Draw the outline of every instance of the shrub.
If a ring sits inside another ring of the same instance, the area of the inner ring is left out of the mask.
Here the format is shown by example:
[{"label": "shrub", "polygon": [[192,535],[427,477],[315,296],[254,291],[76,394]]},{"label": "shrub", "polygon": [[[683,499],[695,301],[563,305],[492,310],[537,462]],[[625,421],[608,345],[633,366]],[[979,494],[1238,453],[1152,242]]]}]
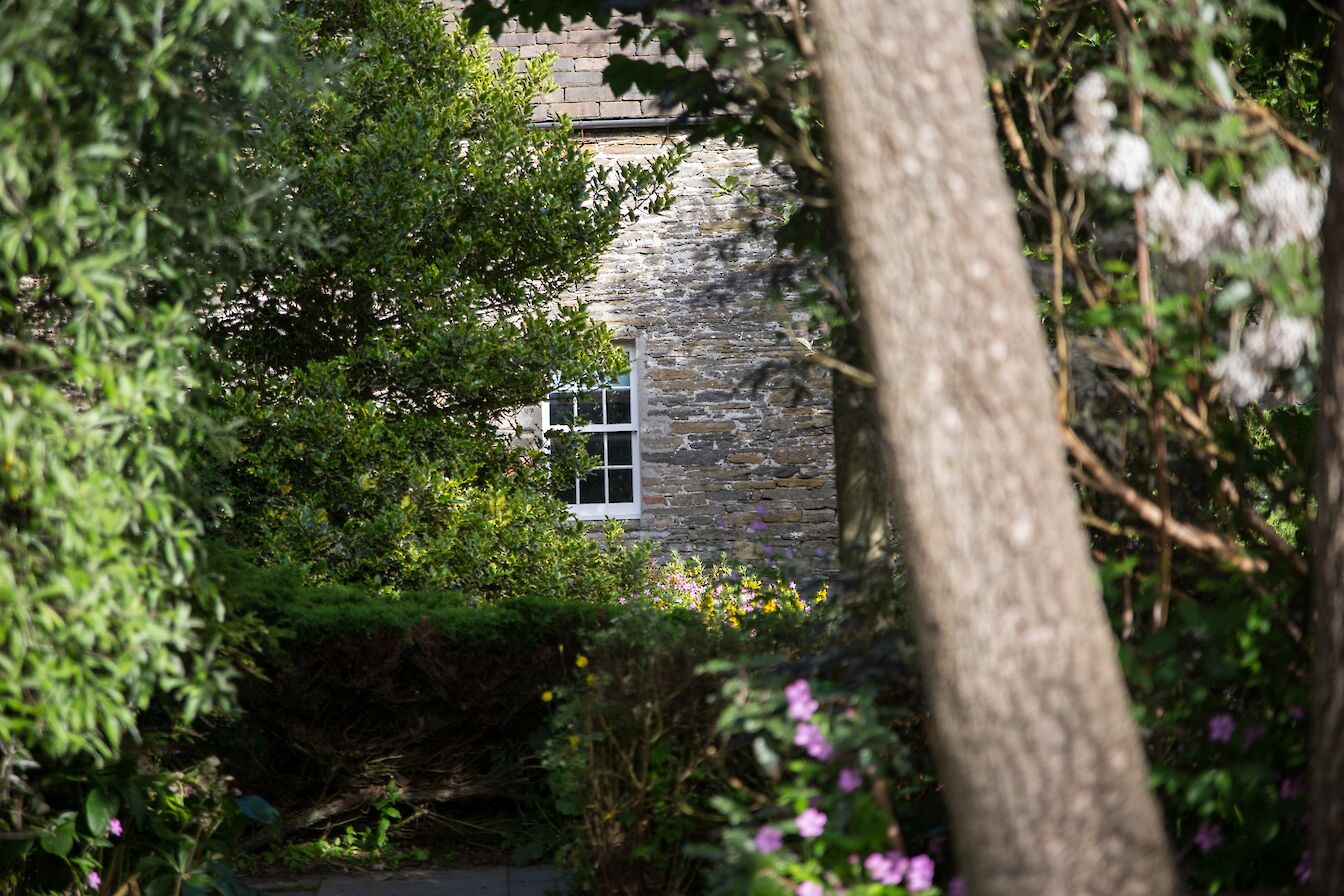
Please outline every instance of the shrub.
[{"label": "shrub", "polygon": [[211,747],[229,758],[228,768],[245,788],[264,794],[284,813],[286,833],[353,820],[375,808],[391,780],[397,783],[403,804],[415,807],[424,820],[432,807],[450,802],[493,801],[499,805],[534,806],[540,785],[535,754],[550,708],[540,695],[567,676],[581,633],[605,626],[607,610],[599,602],[522,597],[485,602],[456,592],[383,592],[350,586],[304,586],[294,570],[254,568],[240,554],[220,552],[224,596],[234,616],[255,618],[272,628],[273,645],[254,659],[259,675],[239,684],[242,718],[216,726]]},{"label": "shrub", "polygon": [[872,688],[825,685],[800,677],[787,684],[770,668],[739,668],[725,682],[718,728],[724,743],[748,742],[759,773],[734,778],[732,791],[714,801],[724,818],[722,848],[705,852],[712,861],[711,893],[796,894],[849,893],[855,896],[939,892],[933,885],[936,864],[928,852],[940,853],[945,837],[923,834],[920,852],[896,819],[911,814],[907,800],[923,801],[931,790],[932,778],[918,771],[895,723],[909,710],[881,706]]},{"label": "shrub", "polygon": [[[296,217],[273,246],[276,181],[257,182],[240,166],[253,135],[247,118],[278,61],[266,0],[171,2],[142,0],[55,0],[0,6],[0,333],[0,749],[0,873],[25,891],[81,889],[101,831],[77,823],[89,793],[112,785],[121,751],[140,736],[143,713],[157,698],[176,724],[228,699],[228,669],[218,658],[218,600],[200,574],[201,536],[213,498],[199,491],[195,468],[225,446],[227,435],[206,410],[196,312],[205,299],[220,297],[258,257],[300,245],[309,233]],[[37,883],[45,857],[55,857],[62,873]]]},{"label": "shrub", "polygon": [[675,561],[649,569],[647,582],[614,608],[609,627],[583,638],[583,653],[575,659],[576,683],[553,690],[560,703],[544,758],[559,810],[572,818],[571,845],[560,857],[575,869],[575,883],[582,891],[603,894],[679,894],[699,891],[705,863],[686,850],[719,822],[710,800],[727,787],[737,765],[720,752],[715,727],[717,711],[713,701],[722,676],[701,671],[706,663],[744,653],[791,652],[816,633],[807,623],[816,601],[804,601],[791,583],[770,580],[740,567],[705,567],[698,561]]},{"label": "shrub", "polygon": [[356,582],[377,587],[465,590],[484,598],[524,595],[585,596],[605,588],[603,558],[551,494],[583,464],[578,438],[556,438],[542,451],[536,434],[506,425],[521,408],[538,405],[557,382],[591,385],[618,373],[626,358],[572,297],[628,215],[666,202],[660,185],[677,159],[673,153],[651,164],[600,170],[570,128],[538,129],[531,122],[533,97],[550,89],[547,59],[493,61],[486,41],[444,27],[442,7],[413,0],[330,0],[297,5],[286,35],[305,59],[261,117],[268,140],[256,155],[259,170],[292,173],[290,197],[321,228],[326,249],[320,256],[254,270],[247,290],[212,314],[209,330],[229,369],[223,416],[239,419],[243,451],[226,473],[238,515],[223,533],[274,563],[298,563],[313,582]]}]

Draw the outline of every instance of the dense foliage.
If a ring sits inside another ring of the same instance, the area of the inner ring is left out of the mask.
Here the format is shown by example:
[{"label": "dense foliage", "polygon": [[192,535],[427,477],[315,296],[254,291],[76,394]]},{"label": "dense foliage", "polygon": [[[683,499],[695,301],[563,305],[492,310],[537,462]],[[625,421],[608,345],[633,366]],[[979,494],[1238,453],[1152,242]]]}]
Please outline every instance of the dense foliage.
[{"label": "dense foliage", "polygon": [[[1319,309],[1316,234],[1322,202],[1319,149],[1324,136],[1324,62],[1334,33],[1330,16],[1317,5],[1238,0],[1212,3],[1074,2],[976,3],[982,47],[990,66],[989,99],[999,123],[1005,163],[1019,191],[1026,252],[1032,258],[1057,376],[1059,413],[1134,696],[1172,831],[1192,882],[1206,887],[1279,886],[1304,872],[1301,778],[1305,764],[1305,686],[1311,657],[1304,640],[1316,319]],[[781,238],[812,257],[818,324],[853,313],[833,222],[824,112],[817,101],[814,35],[803,3],[596,3],[583,0],[477,1],[468,13],[492,29],[510,15],[528,26],[553,25],[560,14],[614,21],[626,42],[667,50],[664,59],[612,59],[605,79],[617,89],[633,83],[708,118],[701,131],[742,140],[786,166],[796,185],[792,195],[757,198],[779,212]]]},{"label": "dense foliage", "polygon": [[[171,701],[186,720],[228,694],[228,673],[215,655],[217,599],[200,575],[198,543],[207,506],[194,490],[193,469],[224,443],[224,432],[199,402],[197,308],[207,294],[222,295],[259,256],[279,249],[269,195],[239,169],[248,131],[245,113],[277,66],[266,4],[252,0],[185,1],[171,4],[110,0],[6,5],[0,8],[0,313],[3,322],[0,388],[0,800],[6,886],[16,858],[29,857],[23,892],[80,887],[102,831],[85,807],[85,775],[119,753],[155,694]],[[128,863],[124,871],[153,879],[155,871]],[[290,238],[301,243],[305,231],[296,223]]]},{"label": "dense foliage", "polygon": [[228,534],[274,560],[304,564],[314,579],[467,590],[483,595],[526,593],[580,594],[598,583],[583,576],[602,561],[565,522],[564,506],[547,499],[556,469],[569,478],[577,463],[573,444],[557,441],[549,452],[507,425],[507,415],[541,400],[556,383],[595,384],[620,372],[625,358],[572,295],[626,216],[667,201],[658,184],[677,159],[671,154],[649,165],[600,170],[570,130],[531,128],[531,98],[548,88],[547,59],[493,63],[487,43],[445,28],[438,9],[410,0],[374,4],[330,3],[292,18],[288,38],[302,51],[306,70],[328,73],[323,86],[296,74],[264,110],[263,120],[272,137],[258,167],[293,174],[289,194],[321,230],[323,255],[256,270],[239,298],[218,308],[211,335],[234,368],[225,413],[241,417],[244,452],[231,474],[236,519]]},{"label": "dense foliage", "polygon": [[559,701],[545,758],[558,810],[571,819],[561,857],[574,867],[579,891],[597,894],[673,894],[698,892],[708,864],[690,848],[704,844],[724,821],[713,803],[743,765],[718,751],[714,700],[723,673],[705,673],[702,665],[739,656],[795,652],[821,629],[812,611],[824,605],[825,594],[802,596],[791,582],[737,568],[674,561],[648,570],[648,578],[635,593],[617,598],[608,626],[584,633],[573,679],[544,696]]},{"label": "dense foliage", "polygon": [[1011,170],[1021,188],[1023,225],[1056,358],[1058,405],[1093,539],[1160,792],[1192,882],[1215,888],[1277,886],[1304,874],[1301,785],[1307,762],[1303,713],[1311,657],[1304,641],[1316,324],[1320,303],[1317,236],[1323,202],[1320,163],[1322,68],[1327,30],[1315,12],[1250,1],[1189,9],[1139,1],[1127,7],[1045,10],[1027,24],[1020,55],[1005,59],[991,88]]}]

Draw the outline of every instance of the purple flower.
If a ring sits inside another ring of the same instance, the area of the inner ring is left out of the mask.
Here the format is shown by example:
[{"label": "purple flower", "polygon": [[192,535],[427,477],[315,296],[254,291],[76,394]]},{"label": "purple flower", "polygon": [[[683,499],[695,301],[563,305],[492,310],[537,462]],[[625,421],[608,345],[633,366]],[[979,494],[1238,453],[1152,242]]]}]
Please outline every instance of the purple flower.
[{"label": "purple flower", "polygon": [[814,881],[806,881],[798,885],[795,892],[797,896],[824,896],[824,889],[821,884]]},{"label": "purple flower", "polygon": [[809,683],[804,679],[800,678],[784,688],[788,704],[788,717],[801,722],[808,722],[818,709],[818,703],[811,695]]},{"label": "purple flower", "polygon": [[765,531],[768,528],[766,523],[761,520],[754,520],[749,524],[748,528],[750,532],[757,533]]},{"label": "purple flower", "polygon": [[858,789],[862,783],[862,777],[857,769],[847,767],[841,770],[838,777],[838,785],[841,791],[847,794],[851,793]]},{"label": "purple flower", "polygon": [[782,846],[783,838],[781,831],[774,827],[765,824],[758,830],[753,839],[757,851],[763,854],[768,854],[777,850]]},{"label": "purple flower", "polygon": [[89,871],[86,878],[88,885],[91,889],[98,890],[101,886],[102,881],[101,877],[97,871]]},{"label": "purple flower", "polygon": [[1244,746],[1248,748],[1268,733],[1268,727],[1260,723],[1246,726],[1243,733],[1243,740]]},{"label": "purple flower", "polygon": [[1214,742],[1223,743],[1229,742],[1236,727],[1235,721],[1230,714],[1222,713],[1211,718],[1208,723],[1209,739]]},{"label": "purple flower", "polygon": [[908,869],[906,883],[908,890],[913,893],[928,889],[932,886],[934,874],[935,862],[927,855],[921,854],[910,859]]},{"label": "purple flower", "polygon": [[1304,850],[1293,872],[1295,878],[1299,884],[1305,886],[1310,882],[1311,876],[1311,867],[1309,850]]},{"label": "purple flower", "polygon": [[1302,780],[1296,777],[1284,778],[1281,783],[1279,791],[1281,799],[1286,800],[1296,799],[1302,796],[1304,791]]},{"label": "purple flower", "polygon": [[824,830],[828,819],[827,815],[813,808],[808,808],[795,818],[799,835],[806,838],[819,837]]},{"label": "purple flower", "polygon": [[885,854],[877,853],[870,854],[864,862],[864,867],[867,872],[877,883],[893,886],[899,884],[904,877],[909,864],[908,859],[893,851]]},{"label": "purple flower", "polygon": [[1200,823],[1193,838],[1193,843],[1201,853],[1205,853],[1220,845],[1223,841],[1219,825],[1208,823]]},{"label": "purple flower", "polygon": [[967,896],[967,890],[964,878],[959,875],[950,880],[947,887],[946,896]]},{"label": "purple flower", "polygon": [[114,817],[108,821],[108,829],[112,836],[119,837],[123,835],[123,826],[119,819]]},{"label": "purple flower", "polygon": [[1301,721],[1306,718],[1306,713],[1303,707],[1294,705],[1289,707],[1287,711],[1289,716],[1294,720]]},{"label": "purple flower", "polygon": [[816,725],[804,722],[799,724],[793,741],[795,745],[804,747],[809,756],[822,761],[827,761],[833,756],[834,750],[832,746]]}]

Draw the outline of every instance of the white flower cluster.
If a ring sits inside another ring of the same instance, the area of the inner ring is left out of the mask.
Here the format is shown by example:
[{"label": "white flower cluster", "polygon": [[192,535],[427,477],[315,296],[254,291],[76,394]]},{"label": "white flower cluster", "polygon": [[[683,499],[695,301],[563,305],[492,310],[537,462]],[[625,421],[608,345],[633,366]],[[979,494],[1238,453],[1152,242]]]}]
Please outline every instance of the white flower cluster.
[{"label": "white flower cluster", "polygon": [[1274,167],[1262,180],[1249,181],[1245,189],[1245,199],[1253,220],[1252,235],[1256,244],[1276,252],[1291,243],[1302,241],[1312,241],[1318,236],[1325,205],[1325,188],[1298,177],[1286,164]]},{"label": "white flower cluster", "polygon": [[1113,130],[1112,125],[1117,113],[1116,106],[1106,98],[1106,82],[1100,74],[1093,72],[1083,77],[1076,85],[1073,95],[1074,122],[1062,130],[1066,164],[1075,177],[1082,178],[1102,173],[1114,185],[1129,192],[1134,192],[1142,187],[1151,173],[1151,154],[1147,142],[1142,137],[1124,130]]},{"label": "white flower cluster", "polygon": [[1210,250],[1237,250],[1246,248],[1250,239],[1245,224],[1238,219],[1238,206],[1230,200],[1218,200],[1196,179],[1183,186],[1169,173],[1164,173],[1153,186],[1148,195],[1148,221],[1152,234],[1164,241],[1166,258],[1177,264],[1190,264],[1202,261]]},{"label": "white flower cluster", "polygon": [[1210,372],[1221,380],[1224,396],[1235,405],[1244,406],[1258,401],[1270,387],[1277,371],[1295,368],[1301,363],[1315,341],[1315,327],[1311,319],[1277,315],[1246,330],[1237,349],[1226,354],[1211,367]]}]

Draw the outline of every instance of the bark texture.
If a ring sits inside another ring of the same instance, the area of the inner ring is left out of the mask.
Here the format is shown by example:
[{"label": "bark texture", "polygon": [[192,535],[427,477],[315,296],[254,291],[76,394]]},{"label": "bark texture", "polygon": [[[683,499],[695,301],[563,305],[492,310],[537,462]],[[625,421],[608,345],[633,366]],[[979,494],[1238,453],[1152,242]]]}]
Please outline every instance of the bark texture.
[{"label": "bark texture", "polygon": [[1148,787],[1146,764],[1069,481],[1051,395],[1045,347],[985,94],[985,75],[973,29],[969,0],[819,0],[815,5],[828,121],[850,251],[865,304],[866,333],[886,435],[891,487],[914,591],[916,627],[934,721],[935,749],[951,814],[958,859],[975,896],[1141,896],[1172,894],[1177,886],[1157,805]]},{"label": "bark texture", "polygon": [[[853,606],[866,606],[875,598],[890,590],[892,576],[890,570],[888,504],[883,472],[882,439],[874,392],[840,371],[832,371],[832,410],[837,503],[839,573],[843,598]],[[868,365],[855,329],[847,326],[841,329],[835,344],[836,355],[844,362],[865,371]]]},{"label": "bark texture", "polygon": [[[1317,518],[1314,539],[1312,582],[1312,628],[1313,656],[1309,812],[1312,890],[1322,896],[1344,894],[1344,136],[1344,49],[1337,43],[1332,54],[1331,127],[1333,142],[1330,159],[1332,173],[1322,232],[1323,328],[1316,482]],[[1344,0],[1337,5],[1344,14]]]}]

